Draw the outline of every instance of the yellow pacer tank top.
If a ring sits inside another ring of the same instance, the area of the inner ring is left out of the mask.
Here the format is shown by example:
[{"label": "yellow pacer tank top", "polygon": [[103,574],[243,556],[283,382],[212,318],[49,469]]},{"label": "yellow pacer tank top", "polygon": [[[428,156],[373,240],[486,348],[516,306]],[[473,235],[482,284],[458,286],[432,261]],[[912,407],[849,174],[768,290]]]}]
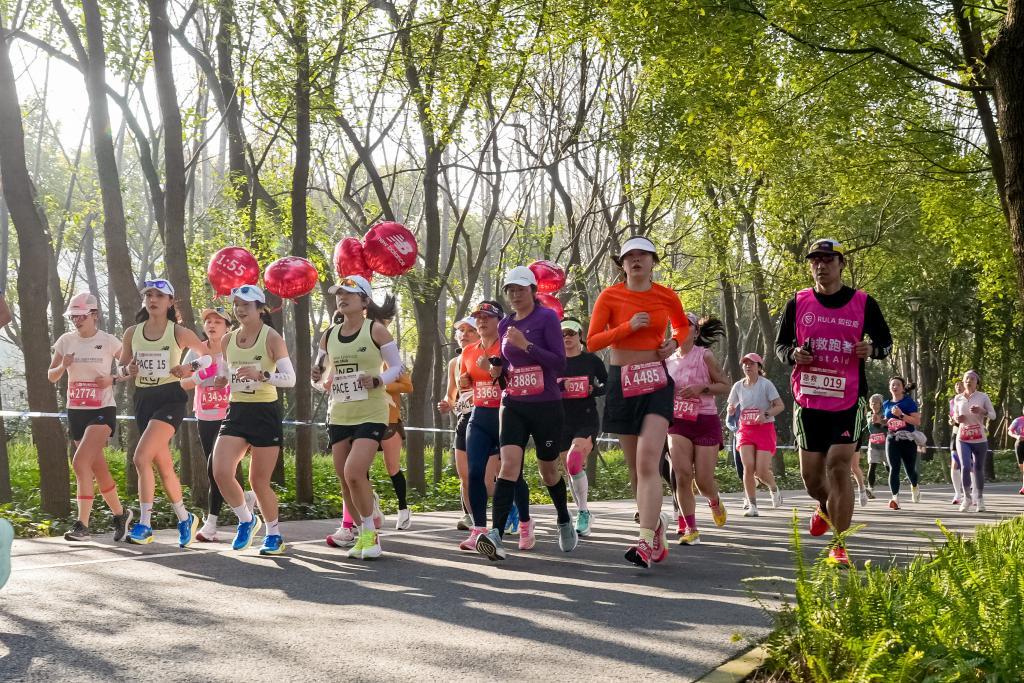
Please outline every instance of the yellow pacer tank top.
[{"label": "yellow pacer tank top", "polygon": [[158,340],[153,341],[146,338],[144,332],[144,323],[137,324],[133,330],[132,343],[132,351],[139,368],[135,383],[137,387],[143,388],[179,382],[179,379],[170,374],[170,369],[181,363],[182,349],[178,344],[175,337],[175,324],[168,320],[163,333]]},{"label": "yellow pacer tank top", "polygon": [[341,336],[341,324],[328,329],[327,353],[329,366],[333,371],[329,417],[331,425],[356,425],[370,423],[388,424],[390,400],[383,384],[377,388],[367,389],[358,384],[359,373],[377,375],[382,363],[381,353],[371,337],[372,320],[366,319],[356,336],[346,341]]},{"label": "yellow pacer tank top", "polygon": [[264,324],[251,348],[241,348],[237,343],[237,330],[230,333],[225,348],[225,355],[229,364],[231,381],[230,402],[257,403],[271,403],[277,401],[278,393],[275,387],[265,382],[240,380],[236,375],[239,369],[246,366],[254,367],[260,372],[275,372],[277,363],[272,360],[267,343],[269,327]]}]

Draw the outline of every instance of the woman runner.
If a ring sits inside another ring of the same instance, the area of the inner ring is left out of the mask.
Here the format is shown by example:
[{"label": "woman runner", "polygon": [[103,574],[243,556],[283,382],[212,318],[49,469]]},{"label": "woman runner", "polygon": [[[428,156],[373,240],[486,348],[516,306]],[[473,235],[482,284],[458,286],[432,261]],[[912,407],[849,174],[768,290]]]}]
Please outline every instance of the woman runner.
[{"label": "woman runner", "polygon": [[255,285],[244,285],[231,291],[234,316],[241,326],[226,335],[223,345],[224,363],[215,386],[230,386],[229,408],[218,434],[214,451],[214,477],[224,499],[235,513],[239,521],[232,547],[236,551],[248,549],[262,524],[246,500],[242,486],[236,480],[236,472],[247,451],[251,451],[249,474],[250,485],[258,500],[260,511],[266,523],[266,531],[259,555],[279,555],[286,550],[279,527],[278,500],[271,484],[271,477],[283,443],[282,411],[277,389],[295,386],[296,377],[284,339],[272,326],[263,291]]},{"label": "woman runner", "polygon": [[869,399],[869,406],[867,415],[868,439],[868,465],[866,495],[871,499],[875,498],[873,489],[876,481],[878,467],[886,463],[885,447],[887,428],[883,412],[883,404],[884,400],[882,394],[873,394]]},{"label": "woman runner", "polygon": [[965,388],[962,380],[957,380],[955,384],[955,396],[949,400],[949,423],[951,427],[950,453],[951,457],[950,472],[951,481],[954,489],[954,496],[950,504],[959,505],[964,498],[963,483],[959,454],[957,450],[957,435],[959,426],[955,413],[955,406],[956,398],[963,394]]},{"label": "woman runner", "polygon": [[901,462],[912,484],[912,499],[915,504],[920,501],[917,467],[917,443],[913,436],[914,429],[920,425],[921,419],[917,403],[909,395],[909,391],[913,389],[913,385],[908,386],[902,377],[895,376],[890,379],[889,386],[891,400],[883,402],[883,415],[886,421],[887,433],[885,448],[889,469],[889,484],[892,496],[888,507],[893,510],[900,510],[899,495],[901,480]]},{"label": "woman runner", "polygon": [[[166,279],[145,280],[141,291],[144,297],[143,306],[136,316],[137,324],[125,330],[120,361],[135,382],[134,410],[140,438],[133,458],[137,470],[140,507],[140,518],[127,535],[128,543],[147,544],[152,542],[151,516],[155,494],[154,464],[159,472],[163,486],[178,520],[179,546],[185,548],[193,542],[200,520],[185,508],[180,482],[175,471],[169,444],[185,416],[188,397],[178,381],[213,363],[195,332],[176,323],[177,315],[174,305],[174,288]],[[189,365],[179,364],[184,349],[192,349],[200,357]]]},{"label": "woman runner", "polygon": [[[181,380],[182,388],[187,391],[195,389],[193,408],[197,423],[199,439],[207,460],[209,485],[207,515],[202,526],[196,534],[196,540],[200,542],[213,542],[217,540],[217,526],[223,505],[223,498],[213,473],[213,452],[216,438],[228,409],[230,386],[216,387],[218,369],[224,364],[221,342],[224,336],[235,323],[224,308],[218,307],[204,309],[201,314],[207,352],[212,357],[212,363],[209,367]],[[247,506],[252,510],[255,505],[255,494],[248,490],[245,494]],[[195,352],[190,350],[185,357],[185,363],[198,359]]]},{"label": "woman runner", "polygon": [[[653,269],[658,260],[654,244],[645,237],[634,237],[624,243],[615,262],[622,272],[622,281],[602,291],[595,304],[587,336],[589,349],[593,352],[612,347],[603,423],[605,431],[618,435],[627,463],[636,478],[636,493],[640,530],[637,542],[624,553],[627,560],[645,568],[667,557],[666,516],[662,515],[662,482],[659,467],[668,429],[673,416],[674,383],[666,371],[664,361],[678,349],[689,334],[689,323],[676,292],[653,281]],[[671,321],[672,338],[666,339],[666,332]]]},{"label": "woman runner", "polygon": [[[499,322],[500,356],[489,368],[492,377],[505,383],[499,418],[499,435],[501,446],[501,464],[494,495],[492,529],[477,539],[477,551],[494,561],[506,559],[502,541],[510,509],[514,503],[518,481],[522,477],[524,452],[530,437],[534,440],[540,477],[548,490],[557,513],[558,545],[563,552],[571,552],[578,544],[578,537],[568,510],[566,484],[558,468],[559,442],[564,416],[557,380],[565,370],[565,350],[561,335],[558,315],[554,311],[539,304],[536,298],[537,282],[531,270],[523,265],[511,269],[504,279],[503,290],[513,312]],[[528,506],[519,508],[520,521],[520,549],[534,544],[534,521],[529,516]]]},{"label": "woman runner", "polygon": [[566,357],[564,376],[560,381],[565,419],[559,444],[560,456],[565,470],[569,476],[569,484],[577,507],[576,530],[579,535],[588,537],[591,533],[592,516],[587,503],[588,485],[586,470],[587,460],[594,447],[601,431],[595,398],[604,395],[608,376],[607,369],[599,357],[584,350],[583,326],[576,318],[565,318],[561,324]]},{"label": "woman runner", "polygon": [[963,499],[959,507],[961,513],[973,508],[973,512],[985,512],[983,496],[985,469],[985,462],[988,456],[988,447],[986,422],[995,419],[996,414],[990,399],[986,393],[979,390],[980,378],[977,372],[970,370],[963,376],[964,392],[955,399],[955,415],[959,426],[957,439],[957,443],[961,466],[963,487]]},{"label": "woman runner", "polygon": [[[329,328],[321,338],[319,348],[325,352],[326,374],[317,366],[312,369],[312,380],[330,391],[328,433],[335,466],[349,512],[361,529],[355,544],[348,550],[348,558],[369,560],[380,557],[382,550],[374,519],[374,494],[369,477],[370,468],[387,428],[389,402],[386,385],[397,380],[404,369],[398,348],[384,322],[395,317],[395,299],[389,296],[382,306],[373,301],[370,283],[362,276],[352,275],[343,278],[328,291],[336,296],[337,311],[342,314],[342,322]],[[388,368],[380,373],[382,361]]]},{"label": "woman runner", "polygon": [[675,494],[681,511],[678,521],[679,544],[690,545],[698,543],[700,535],[697,526],[695,512],[696,505],[694,485],[708,501],[715,524],[720,527],[726,523],[727,511],[719,496],[715,468],[722,445],[722,429],[714,396],[727,394],[730,389],[729,379],[721,369],[709,347],[724,334],[724,327],[720,320],[707,318],[698,321],[693,314],[688,314],[689,330],[676,354],[667,361],[668,373],[675,383],[674,420],[668,431],[672,468],[677,480]]},{"label": "woman runner", "polygon": [[114,433],[116,425],[116,408],[112,387],[116,380],[110,371],[121,351],[121,340],[98,328],[98,303],[96,297],[83,291],[72,298],[65,313],[76,329],[62,335],[53,346],[54,354],[47,378],[54,384],[67,372],[67,408],[69,432],[76,449],[72,462],[77,485],[78,519],[64,537],[69,542],[87,541],[90,537],[89,523],[94,497],[94,479],[113,516],[115,541],[121,541],[132,518],[132,511],[122,506],[118,496],[116,483],[110,473],[103,450]]},{"label": "woman runner", "polygon": [[733,416],[739,410],[738,445],[743,467],[743,484],[748,504],[744,517],[759,517],[756,501],[756,480],[763,482],[769,489],[773,510],[781,504],[782,498],[771,469],[771,459],[776,453],[775,417],[784,410],[784,405],[775,385],[763,375],[763,358],[754,352],[744,355],[741,361],[744,378],[733,385],[728,398],[728,413]]},{"label": "woman runner", "polygon": [[[1014,449],[1019,469],[1022,471],[1022,476],[1024,476],[1024,414],[1014,419],[1011,423],[1008,429],[1008,435],[1015,439]],[[1024,483],[1022,483],[1022,487],[1019,492],[1020,495],[1024,495]]]}]

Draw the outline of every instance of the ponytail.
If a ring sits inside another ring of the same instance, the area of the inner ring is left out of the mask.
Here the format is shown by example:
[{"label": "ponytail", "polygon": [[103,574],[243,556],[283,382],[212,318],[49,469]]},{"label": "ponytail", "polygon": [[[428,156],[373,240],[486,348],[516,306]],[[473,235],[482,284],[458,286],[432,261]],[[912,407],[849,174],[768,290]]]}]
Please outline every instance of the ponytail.
[{"label": "ponytail", "polygon": [[706,317],[697,321],[696,332],[694,338],[694,345],[707,348],[711,346],[719,340],[725,333],[725,327],[721,320],[713,318]]},{"label": "ponytail", "polygon": [[260,319],[263,323],[265,325],[277,331],[273,321],[273,317],[269,308],[263,305],[260,310],[259,315]]},{"label": "ponytail", "polygon": [[377,322],[394,319],[397,313],[397,305],[396,298],[392,295],[387,295],[382,304],[378,304],[370,297],[364,297],[366,301],[366,316],[371,320]]}]

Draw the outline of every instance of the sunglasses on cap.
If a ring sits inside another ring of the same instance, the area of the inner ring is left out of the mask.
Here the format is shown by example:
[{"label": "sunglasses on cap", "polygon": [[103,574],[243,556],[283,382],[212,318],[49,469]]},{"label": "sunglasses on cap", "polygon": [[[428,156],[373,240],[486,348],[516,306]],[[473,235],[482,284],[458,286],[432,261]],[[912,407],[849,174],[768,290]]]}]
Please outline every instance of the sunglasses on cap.
[{"label": "sunglasses on cap", "polygon": [[496,306],[486,303],[482,303],[476,307],[476,308],[473,312],[474,317],[475,315],[483,313],[499,318],[504,317],[503,311],[499,310]]},{"label": "sunglasses on cap", "polygon": [[155,280],[145,280],[143,283],[145,289],[154,289],[172,295],[173,291],[169,283],[163,279],[159,279]]},{"label": "sunglasses on cap", "polygon": [[[233,296],[237,294],[247,295],[257,291],[255,287],[248,285],[245,285],[231,289],[231,295]],[[223,311],[223,309],[219,307],[213,310]]]}]

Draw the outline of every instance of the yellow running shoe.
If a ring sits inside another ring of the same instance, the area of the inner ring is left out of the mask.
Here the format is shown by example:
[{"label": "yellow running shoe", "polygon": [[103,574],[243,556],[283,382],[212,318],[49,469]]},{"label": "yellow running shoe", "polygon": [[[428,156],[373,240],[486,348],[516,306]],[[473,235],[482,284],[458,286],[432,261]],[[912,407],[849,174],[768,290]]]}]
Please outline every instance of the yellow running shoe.
[{"label": "yellow running shoe", "polygon": [[727,518],[727,509],[719,497],[716,503],[709,503],[711,509],[714,522],[718,527],[722,527],[726,524]]},{"label": "yellow running shoe", "polygon": [[683,532],[679,534],[678,541],[679,545],[697,545],[700,541],[700,534],[698,530],[693,528],[686,528]]},{"label": "yellow running shoe", "polygon": [[347,556],[352,559],[362,559],[365,546],[368,539],[367,531],[360,531],[360,532],[354,545],[347,551]]}]

